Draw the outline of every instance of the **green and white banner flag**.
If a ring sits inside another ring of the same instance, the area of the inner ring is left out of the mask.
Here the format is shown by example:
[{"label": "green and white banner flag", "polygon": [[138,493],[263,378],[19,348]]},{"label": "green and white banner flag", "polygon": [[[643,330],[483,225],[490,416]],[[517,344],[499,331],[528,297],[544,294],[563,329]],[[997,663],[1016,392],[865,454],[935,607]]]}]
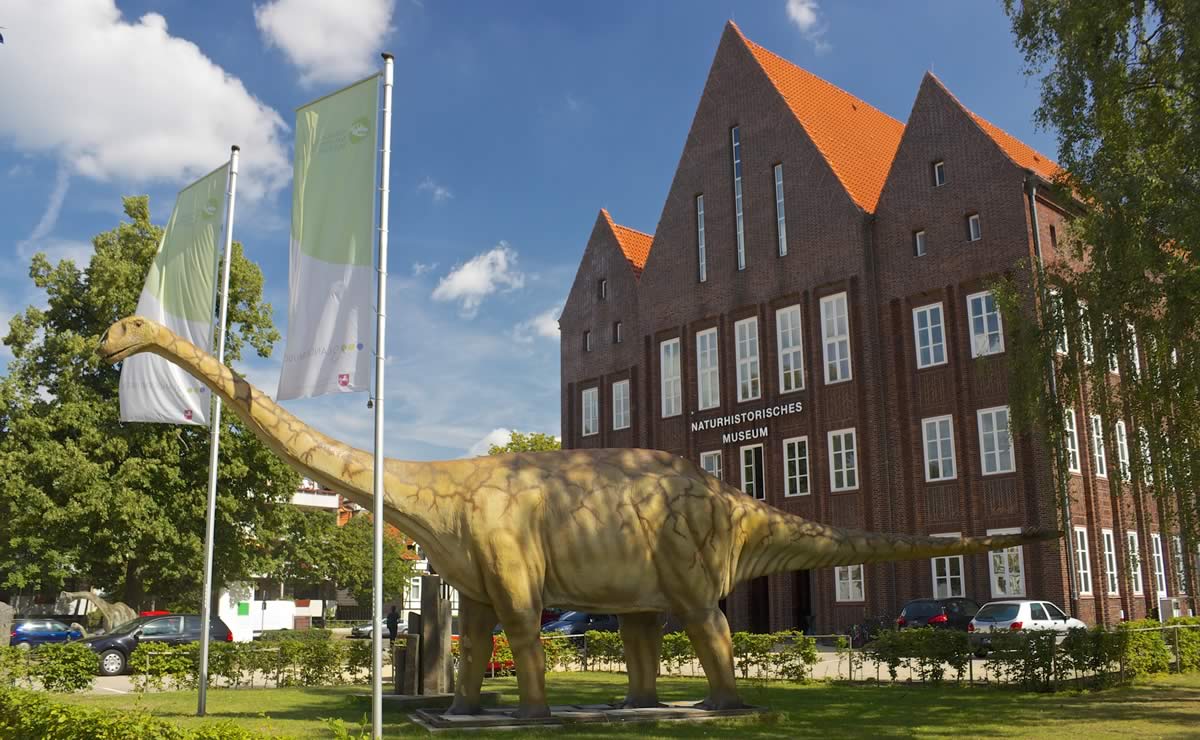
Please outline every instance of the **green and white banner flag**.
[{"label": "green and white banner flag", "polygon": [[[180,192],[137,305],[137,314],[160,323],[207,352],[212,349],[216,274],[220,253],[218,244],[222,225],[229,165],[227,163]],[[211,407],[209,390],[177,366],[156,355],[144,353],[129,357],[122,364],[119,386],[120,416],[121,421],[158,422],[207,426]]]},{"label": "green and white banner flag", "polygon": [[375,289],[373,237],[377,154],[376,134],[379,105],[379,74],[304,106],[297,111],[290,255],[288,324],[285,350],[277,395],[278,400],[313,397],[329,393],[369,390]]}]

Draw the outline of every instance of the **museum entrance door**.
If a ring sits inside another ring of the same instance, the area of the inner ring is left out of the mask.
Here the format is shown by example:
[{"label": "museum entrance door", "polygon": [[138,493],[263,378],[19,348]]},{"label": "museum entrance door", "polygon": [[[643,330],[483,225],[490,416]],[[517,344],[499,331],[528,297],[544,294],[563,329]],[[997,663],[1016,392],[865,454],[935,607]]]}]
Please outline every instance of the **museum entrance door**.
[{"label": "museum entrance door", "polygon": [[770,614],[770,597],[767,577],[760,577],[750,581],[750,613],[749,626],[751,632],[759,634],[771,633]]},{"label": "museum entrance door", "polygon": [[810,634],[813,628],[813,615],[810,570],[802,570],[793,572],[793,600],[794,612],[793,616],[795,628]]}]

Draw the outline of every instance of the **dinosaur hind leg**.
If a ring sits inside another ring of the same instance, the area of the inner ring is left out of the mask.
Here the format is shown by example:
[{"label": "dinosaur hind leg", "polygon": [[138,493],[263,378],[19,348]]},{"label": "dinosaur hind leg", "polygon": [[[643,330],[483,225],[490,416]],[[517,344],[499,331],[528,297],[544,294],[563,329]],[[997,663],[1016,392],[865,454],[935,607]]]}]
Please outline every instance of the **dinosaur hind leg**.
[{"label": "dinosaur hind leg", "polygon": [[653,612],[620,615],[620,629],[629,677],[629,687],[627,695],[622,704],[623,708],[659,707],[656,686],[656,681],[660,662],[661,642],[661,615]]},{"label": "dinosaur hind leg", "polygon": [[482,682],[493,652],[492,632],[497,620],[496,613],[491,605],[476,601],[460,594],[460,612],[462,634],[460,640],[460,669],[457,677],[455,697],[446,713],[463,715],[478,714],[482,712],[480,697]]},{"label": "dinosaur hind leg", "polygon": [[724,614],[715,607],[696,610],[682,616],[687,634],[705,672],[709,685],[709,696],[696,707],[713,710],[735,709],[745,706],[737,693],[734,676],[733,652],[729,628]]}]

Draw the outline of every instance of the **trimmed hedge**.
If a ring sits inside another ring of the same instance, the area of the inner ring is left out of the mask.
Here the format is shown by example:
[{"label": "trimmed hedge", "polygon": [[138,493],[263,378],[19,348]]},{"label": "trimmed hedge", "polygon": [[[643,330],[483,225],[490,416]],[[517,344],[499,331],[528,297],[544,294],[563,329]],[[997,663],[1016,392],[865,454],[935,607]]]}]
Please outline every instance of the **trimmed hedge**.
[{"label": "trimmed hedge", "polygon": [[[743,678],[748,678],[752,673],[757,676],[802,681],[811,677],[812,667],[819,661],[815,640],[797,631],[782,631],[777,633],[763,634],[740,632],[731,634],[736,665]],[[612,670],[622,668],[625,662],[623,646],[618,633],[590,631],[585,634],[586,656],[585,669],[598,670]],[[692,645],[685,633],[676,632],[663,635],[660,658],[668,674],[678,674],[684,665],[691,664],[696,658]]]}]

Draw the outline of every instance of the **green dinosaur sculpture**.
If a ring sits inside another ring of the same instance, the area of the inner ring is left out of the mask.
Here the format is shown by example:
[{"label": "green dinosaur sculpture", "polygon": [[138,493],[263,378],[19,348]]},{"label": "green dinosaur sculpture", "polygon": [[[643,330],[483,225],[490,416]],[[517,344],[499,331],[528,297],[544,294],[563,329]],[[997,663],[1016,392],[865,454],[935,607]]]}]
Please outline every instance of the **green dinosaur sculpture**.
[{"label": "green dinosaur sculpture", "polygon": [[[539,619],[544,605],[618,615],[630,676],[626,707],[656,706],[661,614],[669,611],[682,621],[708,678],[709,694],[701,706],[717,709],[743,706],[736,689],[729,627],[717,603],[740,582],[773,573],[872,562],[983,552],[1059,536],[1055,532],[959,539],[887,535],[827,526],[779,511],[712,477],[688,460],[664,452],[640,449],[605,449],[522,453],[435,462],[385,461],[385,518],[421,545],[434,568],[460,593],[462,667],[451,713],[477,713],[483,676],[492,651],[492,626],[503,624],[514,652],[520,696],[519,717],[548,717]],[[262,441],[302,473],[369,509],[372,497],[372,454],[336,441],[305,424],[208,354],[151,320],[133,316],[115,323],[103,336],[96,352],[110,364],[137,353],[150,352],[174,362],[218,394]]]}]

